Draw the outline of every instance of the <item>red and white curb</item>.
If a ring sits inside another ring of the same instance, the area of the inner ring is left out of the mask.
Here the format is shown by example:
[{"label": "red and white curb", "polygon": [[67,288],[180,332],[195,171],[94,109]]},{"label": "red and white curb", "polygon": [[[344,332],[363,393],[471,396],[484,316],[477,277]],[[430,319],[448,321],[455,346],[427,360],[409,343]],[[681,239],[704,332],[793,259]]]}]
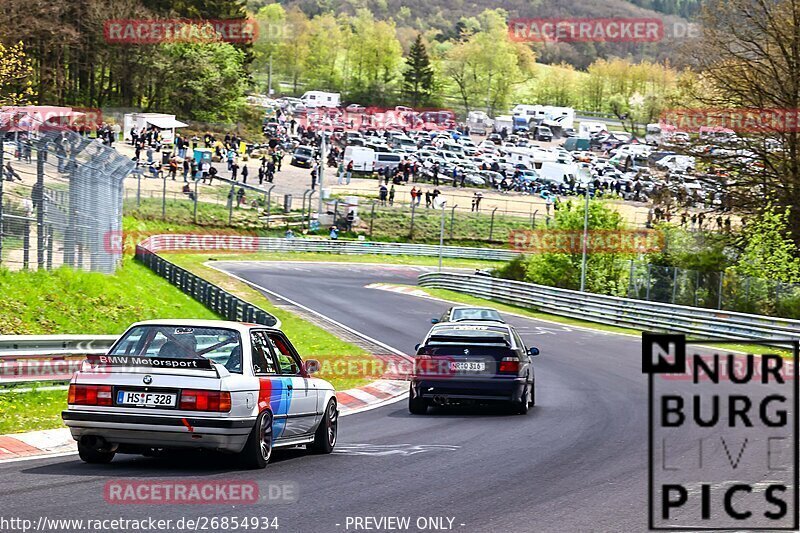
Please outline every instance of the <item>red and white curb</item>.
[{"label": "red and white curb", "polygon": [[[6,435],[0,435],[0,464],[10,462],[48,457],[56,457],[77,454],[77,446],[70,433],[68,428],[53,429]],[[340,416],[346,416],[370,410],[402,400],[408,394],[408,382],[404,380],[390,379],[381,379],[358,388],[336,392],[339,403]]]}]

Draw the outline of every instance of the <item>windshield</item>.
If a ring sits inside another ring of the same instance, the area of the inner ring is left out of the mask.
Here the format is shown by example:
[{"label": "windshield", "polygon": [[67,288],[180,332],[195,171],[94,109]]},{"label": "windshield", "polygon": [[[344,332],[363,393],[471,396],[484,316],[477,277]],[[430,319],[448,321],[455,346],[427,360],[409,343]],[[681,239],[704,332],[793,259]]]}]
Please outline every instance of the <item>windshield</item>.
[{"label": "windshield", "polygon": [[231,372],[241,373],[242,348],[239,333],[234,330],[222,328],[208,328],[185,326],[167,326],[150,325],[146,326],[137,326],[129,330],[112,350],[110,355],[120,355],[175,359],[206,359],[223,365]]},{"label": "windshield", "polygon": [[468,320],[491,320],[502,321],[502,318],[496,310],[492,309],[469,308],[467,309],[454,309],[451,318],[452,321]]},{"label": "windshield", "polygon": [[308,156],[310,156],[312,152],[310,149],[306,148],[298,148],[295,153],[295,155]]}]

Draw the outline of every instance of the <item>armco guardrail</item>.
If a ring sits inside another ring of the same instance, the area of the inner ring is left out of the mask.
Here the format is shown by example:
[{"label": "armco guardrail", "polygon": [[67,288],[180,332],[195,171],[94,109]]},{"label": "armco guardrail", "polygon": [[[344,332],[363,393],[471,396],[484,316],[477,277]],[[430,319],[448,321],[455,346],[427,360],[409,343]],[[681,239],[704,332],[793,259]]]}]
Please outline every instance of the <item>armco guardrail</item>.
[{"label": "armco guardrail", "polygon": [[261,324],[276,327],[280,327],[280,321],[269,313],[241,299],[210,282],[203,279],[157,255],[160,250],[158,241],[154,241],[152,237],[147,239],[137,246],[135,255],[136,259],[172,284],[208,307],[221,316],[229,320]]},{"label": "armco guardrail", "polygon": [[[153,253],[164,251],[195,250],[199,251],[226,250],[249,252],[319,252],[352,255],[404,255],[437,257],[440,253],[440,247],[436,245],[347,240],[338,240],[303,238],[281,238],[238,235],[223,235],[207,234],[203,235],[166,234],[150,236],[140,244]],[[443,246],[441,250],[442,256],[448,258],[460,258],[507,261],[517,257],[520,253],[510,250],[469,247]]]},{"label": "armco guardrail", "polygon": [[75,371],[79,370],[85,356],[106,353],[119,336],[112,335],[1,335],[0,340],[0,385],[15,385],[36,382],[68,382]]},{"label": "armco guardrail", "polygon": [[490,277],[447,273],[427,273],[419,276],[419,286],[447,289],[508,304],[534,309],[553,314],[607,324],[649,330],[691,334],[723,339],[779,340],[800,339],[800,320],[794,320],[730,312],[609,296],[563,289]]}]

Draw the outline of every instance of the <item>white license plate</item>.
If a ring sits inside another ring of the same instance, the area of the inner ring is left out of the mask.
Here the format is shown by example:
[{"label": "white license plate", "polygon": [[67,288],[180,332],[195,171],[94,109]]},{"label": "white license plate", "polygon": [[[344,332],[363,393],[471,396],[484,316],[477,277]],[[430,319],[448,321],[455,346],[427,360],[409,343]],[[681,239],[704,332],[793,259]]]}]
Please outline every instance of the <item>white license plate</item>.
[{"label": "white license plate", "polygon": [[450,362],[450,369],[453,371],[485,371],[485,362]]},{"label": "white license plate", "polygon": [[128,405],[148,407],[174,407],[176,404],[176,394],[126,391],[118,391],[117,396],[117,405]]}]

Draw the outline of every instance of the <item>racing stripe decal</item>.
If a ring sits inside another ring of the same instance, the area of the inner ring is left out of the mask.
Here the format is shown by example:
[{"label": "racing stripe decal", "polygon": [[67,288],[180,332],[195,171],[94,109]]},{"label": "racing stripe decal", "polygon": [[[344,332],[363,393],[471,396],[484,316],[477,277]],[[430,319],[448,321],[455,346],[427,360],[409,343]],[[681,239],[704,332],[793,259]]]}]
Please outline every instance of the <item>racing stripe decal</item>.
[{"label": "racing stripe decal", "polygon": [[286,417],[276,418],[280,415],[288,415],[291,402],[291,391],[287,390],[287,385],[291,383],[291,378],[283,378],[277,376],[273,377],[263,377],[259,378],[259,397],[258,402],[259,412],[268,406],[271,410],[274,416],[273,421],[273,439],[278,438],[282,436],[286,423]]}]

